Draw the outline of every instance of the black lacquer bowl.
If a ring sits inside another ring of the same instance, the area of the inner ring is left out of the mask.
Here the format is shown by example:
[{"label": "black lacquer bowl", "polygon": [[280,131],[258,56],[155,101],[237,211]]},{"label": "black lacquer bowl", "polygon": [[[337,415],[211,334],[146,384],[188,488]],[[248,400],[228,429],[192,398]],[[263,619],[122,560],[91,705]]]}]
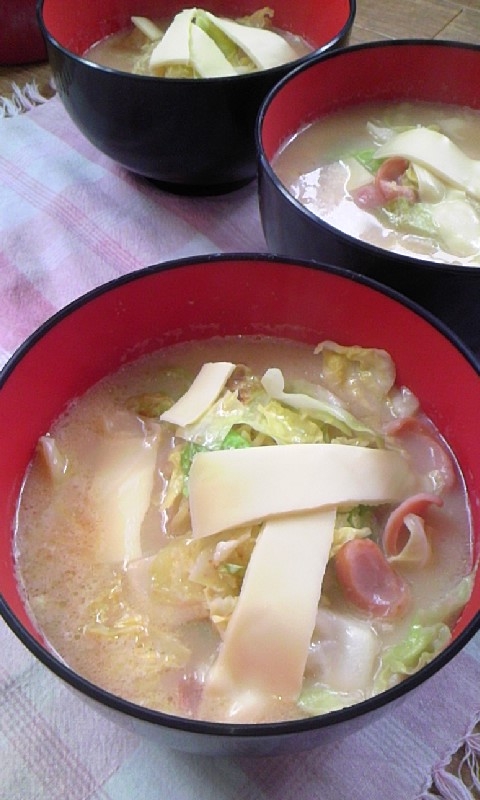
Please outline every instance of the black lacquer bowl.
[{"label": "black lacquer bowl", "polygon": [[[253,179],[256,173],[256,158],[254,128],[259,107],[267,92],[291,69],[292,64],[236,77],[203,79],[172,79],[135,75],[95,65],[82,57],[87,48],[108,35],[126,27],[132,14],[168,19],[187,5],[178,0],[105,0],[101,3],[91,0],[66,5],[64,0],[39,0],[38,17],[47,45],[48,55],[57,89],[68,113],[86,137],[100,150],[131,171],[159,182],[167,189],[190,193],[217,193],[234,188]],[[305,37],[317,54],[347,42],[355,14],[355,0],[278,0],[274,7],[276,26]],[[262,5],[252,0],[209,0],[207,8],[215,14],[233,17],[251,13]],[[291,63],[298,64],[311,59],[310,55]]]},{"label": "black lacquer bowl", "polygon": [[279,148],[307,124],[331,112],[365,102],[420,101],[454,104],[480,110],[480,46],[442,41],[406,40],[376,42],[342,49],[323,55],[294,70],[273,89],[262,105],[257,123],[257,145],[259,152],[259,198],[262,223],[269,249],[277,254],[329,262],[374,278],[415,300],[448,324],[476,351],[480,351],[480,267],[443,264],[408,256],[398,255],[342,232],[308,210],[293,197],[279,179],[272,162]]}]

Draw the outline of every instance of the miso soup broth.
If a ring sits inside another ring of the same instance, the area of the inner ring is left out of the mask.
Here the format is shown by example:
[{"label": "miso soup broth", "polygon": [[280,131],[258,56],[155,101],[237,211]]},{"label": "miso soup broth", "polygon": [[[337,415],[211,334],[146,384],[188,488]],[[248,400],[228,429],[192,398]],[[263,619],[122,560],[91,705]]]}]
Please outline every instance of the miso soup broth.
[{"label": "miso soup broth", "polygon": [[480,266],[480,111],[454,105],[417,102],[361,104],[323,116],[301,130],[281,147],[273,162],[274,169],[280,180],[298,201],[324,221],[353,237],[396,253],[444,263]]},{"label": "miso soup broth", "polygon": [[[131,25],[93,44],[84,54],[85,58],[106,67],[141,75],[176,78],[222,77],[253,72],[293,61],[311,52],[313,48],[300,36],[275,27],[275,14],[273,9],[264,6],[248,16],[233,19],[216,17],[203,9],[186,9],[170,19],[133,17]],[[181,18],[193,12],[193,18],[186,24],[177,24]],[[204,33],[199,45],[191,32],[198,34],[199,26]],[[230,37],[230,27],[232,23],[241,26],[236,28]],[[251,42],[248,30],[254,30],[255,38]],[[163,55],[162,46],[169,38],[169,43]],[[263,34],[267,35],[265,42],[261,38]]]},{"label": "miso soup broth", "polygon": [[[394,365],[386,352],[326,342],[318,348],[274,338],[233,337],[176,345],[126,365],[77,399],[39,442],[19,500],[15,537],[16,568],[30,614],[53,650],[78,673],[106,690],[143,706],[181,716],[240,722],[258,722],[305,717],[353,704],[392,686],[433,658],[450,641],[450,631],[471,591],[473,563],[468,502],[456,460],[407,387],[396,386]],[[309,510],[296,499],[310,479],[302,464],[327,457],[324,477],[314,478],[327,500],[311,500]],[[354,469],[368,485],[363,496],[340,479],[343,459],[349,471],[354,453],[362,459]],[[229,496],[225,481],[240,476],[245,458],[251,475],[239,480]],[[385,477],[375,463],[386,458],[395,474]],[[258,509],[263,502],[275,504],[268,520]],[[218,481],[202,498],[202,486],[213,476]],[[255,466],[256,455],[267,456],[268,469]],[[299,454],[298,465],[286,470],[289,454]],[[223,374],[212,396],[206,397],[219,371]],[[179,419],[197,403],[193,421]],[[215,477],[215,459],[221,458],[221,473]]]}]

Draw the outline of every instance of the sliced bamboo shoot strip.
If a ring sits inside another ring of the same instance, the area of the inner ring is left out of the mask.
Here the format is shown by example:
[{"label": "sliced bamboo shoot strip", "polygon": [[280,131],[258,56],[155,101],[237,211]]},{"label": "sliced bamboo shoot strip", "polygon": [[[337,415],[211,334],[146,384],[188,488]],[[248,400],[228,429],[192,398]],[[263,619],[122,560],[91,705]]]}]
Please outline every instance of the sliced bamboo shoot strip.
[{"label": "sliced bamboo shoot strip", "polygon": [[228,19],[218,17],[206,11],[205,13],[212,23],[230,38],[236,45],[240,47],[259,69],[268,69],[294,60],[299,56],[284,38],[272,31],[260,28],[250,27]]},{"label": "sliced bamboo shoot strip", "polygon": [[120,436],[105,439],[100,447],[97,459],[96,469],[92,482],[90,498],[99,532],[96,553],[97,560],[101,562],[122,562],[127,563],[142,556],[141,537],[141,527],[151,499],[158,448],[158,437]]},{"label": "sliced bamboo shoot strip", "polygon": [[154,49],[150,57],[150,67],[153,69],[168,65],[185,65],[190,63],[190,27],[197,9],[187,9],[177,14],[167,29],[162,39]]},{"label": "sliced bamboo shoot strip", "polygon": [[203,31],[198,25],[192,24],[190,31],[190,44],[191,62],[196,73],[202,78],[215,77],[225,77],[237,75],[237,72],[210,36]]},{"label": "sliced bamboo shoot strip", "polygon": [[333,538],[335,519],[335,508],[272,519],[267,522],[260,534],[249,562],[238,601],[227,628],[217,660],[210,671],[207,682],[206,697],[210,700],[216,696],[223,697],[232,708],[236,705],[241,714],[242,696],[250,705],[253,696],[258,698],[260,708],[274,695],[295,702],[300,692],[310,643],[314,628],[323,579]]},{"label": "sliced bamboo shoot strip", "polygon": [[202,367],[186,393],[169,409],[161,415],[160,419],[182,427],[190,424],[197,420],[215,401],[235,368],[235,364],[228,362],[207,362]]},{"label": "sliced bamboo shoot strip", "polygon": [[162,36],[162,30],[151,20],[142,16],[132,16],[131,20],[134,26],[139,30],[152,42],[158,41]]},{"label": "sliced bamboo shoot strip", "polygon": [[189,475],[189,495],[193,537],[203,537],[236,527],[264,520],[271,516],[340,505],[388,503],[403,500],[412,489],[414,482],[408,463],[400,452],[337,444],[291,444],[241,449],[200,452],[195,455]]},{"label": "sliced bamboo shoot strip", "polygon": [[225,57],[220,49],[205,31],[197,25],[193,25],[190,29],[190,54],[193,67],[196,73],[202,78],[226,78],[238,74],[236,70]]}]

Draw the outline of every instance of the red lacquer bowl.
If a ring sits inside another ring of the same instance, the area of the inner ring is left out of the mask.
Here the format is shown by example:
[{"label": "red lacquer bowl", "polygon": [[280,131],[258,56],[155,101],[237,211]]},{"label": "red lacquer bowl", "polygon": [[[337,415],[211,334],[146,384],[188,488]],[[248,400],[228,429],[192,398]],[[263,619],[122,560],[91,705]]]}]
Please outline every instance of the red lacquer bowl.
[{"label": "red lacquer bowl", "polygon": [[[159,182],[167,189],[191,193],[219,193],[251,180],[256,176],[255,122],[260,104],[270,89],[292,68],[292,64],[240,76],[199,80],[171,79],[134,75],[98,66],[81,58],[86,49],[108,35],[126,27],[132,14],[168,19],[186,6],[181,0],[105,0],[101,3],[91,0],[66,5],[64,0],[39,0],[39,20],[46,40],[49,60],[60,97],[72,119],[86,137],[100,150],[129,170]],[[275,4],[275,26],[305,37],[318,54],[347,42],[355,15],[355,0],[279,0]],[[209,0],[208,9],[216,14],[233,17],[249,14],[263,6],[254,0]],[[307,62],[310,55],[293,63]]]},{"label": "red lacquer bowl", "polygon": [[351,733],[384,713],[451,660],[480,628],[480,571],[472,596],[456,627],[452,643],[432,662],[398,686],[360,704],[322,716],[282,723],[249,725],[198,722],[152,711],[129,703],[82,679],[51,653],[28,616],[15,578],[12,548],[12,529],[18,495],[37,441],[73,398],[125,362],[169,344],[224,335],[250,334],[286,337],[314,345],[324,339],[387,349],[397,364],[398,381],[410,387],[454,450],[464,474],[472,508],[476,558],[480,552],[480,386],[478,362],[448,330],[409,301],[371,281],[337,268],[292,262],[275,257],[244,254],[202,257],[163,264],[120,278],[84,296],[53,317],[25,342],[3,370],[0,385],[0,609],[5,620],[22,642],[49,669],[118,722],[166,744],[187,751],[209,754],[272,753],[303,750]]},{"label": "red lacquer bowl", "polygon": [[443,320],[461,336],[469,346],[480,352],[480,326],[478,320],[480,297],[480,267],[455,266],[392,253],[339,230],[309,210],[294,198],[278,178],[273,161],[279,148],[305,126],[329,113],[367,103],[413,102],[418,101],[459,105],[480,111],[480,46],[437,40],[399,40],[368,43],[321,55],[313,61],[290,72],[272,91],[262,105],[257,122],[257,146],[259,154],[259,203],[264,232],[270,251],[293,258],[314,259],[346,267],[385,283],[421,304]]}]

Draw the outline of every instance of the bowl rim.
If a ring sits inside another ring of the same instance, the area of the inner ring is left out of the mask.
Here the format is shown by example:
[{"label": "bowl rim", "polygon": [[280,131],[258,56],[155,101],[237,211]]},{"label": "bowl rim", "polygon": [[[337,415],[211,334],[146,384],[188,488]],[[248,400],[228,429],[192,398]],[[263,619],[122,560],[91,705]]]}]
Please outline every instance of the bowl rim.
[{"label": "bowl rim", "polygon": [[[118,77],[126,76],[140,82],[158,82],[162,84],[166,81],[173,86],[186,85],[227,84],[240,80],[245,82],[253,80],[260,75],[271,76],[276,80],[280,79],[285,73],[285,69],[295,69],[308,63],[320,55],[336,47],[351,31],[356,15],[357,0],[348,0],[349,8],[348,17],[340,30],[329,40],[311,52],[290,62],[270,68],[232,76],[201,78],[179,78],[137,74],[98,64],[82,56],[76,54],[61,44],[49,31],[44,20],[43,7],[47,0],[36,0],[36,14],[38,23],[47,47],[51,46],[78,64],[105,74]],[[278,79],[274,78],[278,74]]]},{"label": "bowl rim", "polygon": [[446,39],[404,38],[402,39],[371,41],[340,48],[316,55],[306,63],[296,66],[273,87],[264,98],[258,112],[255,129],[255,137],[259,174],[263,171],[286,201],[313,224],[326,229],[332,237],[360,250],[366,257],[380,254],[399,263],[413,267],[421,265],[427,272],[440,269],[444,274],[471,274],[477,270],[480,278],[480,266],[460,264],[456,265],[446,262],[435,262],[430,260],[391,251],[372,244],[341,230],[315,214],[297,200],[280,180],[272,166],[271,160],[267,157],[263,145],[263,127],[271,104],[285,86],[296,79],[298,75],[332,58],[344,58],[355,52],[409,47],[469,50],[477,52],[480,58],[480,44],[469,43]]},{"label": "bowl rim", "polygon": [[[0,615],[7,625],[33,656],[58,677],[86,697],[109,709],[122,713],[125,717],[172,730],[230,739],[237,737],[242,738],[271,739],[316,731],[325,728],[335,726],[386,706],[391,702],[404,696],[431,677],[453,659],[480,630],[480,608],[461,632],[429,663],[394,686],[373,697],[350,706],[323,714],[299,719],[268,723],[226,723],[190,719],[147,708],[124,699],[94,684],[80,675],[47,646],[39,643],[17,618],[4,597],[0,586]],[[0,372],[0,389],[22,359],[50,330],[79,309],[119,286],[138,281],[154,273],[216,263],[253,262],[260,268],[263,263],[322,272],[366,286],[398,302],[429,323],[454,346],[480,377],[480,360],[454,331],[430,312],[395,290],[377,281],[344,268],[311,260],[297,259],[267,253],[234,252],[230,253],[213,253],[182,258],[148,266],[112,279],[81,295],[57,311],[28,336],[12,355]]]}]

